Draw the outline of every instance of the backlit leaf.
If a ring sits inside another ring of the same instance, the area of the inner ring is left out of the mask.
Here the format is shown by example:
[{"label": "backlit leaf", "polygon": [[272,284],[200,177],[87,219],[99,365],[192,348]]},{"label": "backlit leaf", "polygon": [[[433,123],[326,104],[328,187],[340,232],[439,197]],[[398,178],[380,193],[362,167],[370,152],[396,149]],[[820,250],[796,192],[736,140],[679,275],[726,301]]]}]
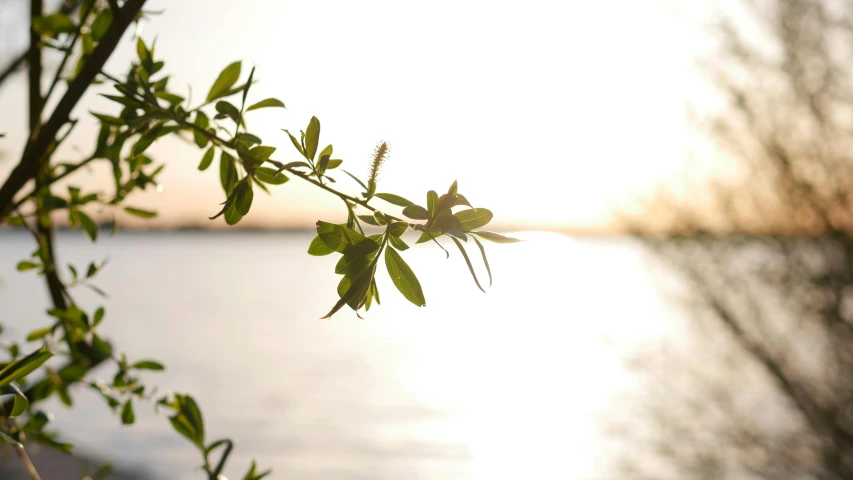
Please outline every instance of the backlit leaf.
[{"label": "backlit leaf", "polygon": [[209,91],[206,101],[209,102],[226,94],[229,90],[236,82],[240,76],[242,61],[238,61],[232,63],[223,69]]},{"label": "backlit leaf", "polygon": [[459,220],[464,231],[468,232],[486,225],[492,220],[493,216],[492,212],[484,208],[475,208],[458,211],[453,215]]},{"label": "backlit leaf", "polygon": [[285,104],[281,101],[275,98],[267,98],[256,103],[248,107],[246,110],[248,112],[256,109],[272,107],[278,107],[285,108]]},{"label": "backlit leaf", "polygon": [[505,236],[497,233],[486,231],[476,231],[471,233],[476,235],[483,239],[496,243],[505,244],[521,242],[522,240],[516,238],[510,237]]},{"label": "backlit leaf", "polygon": [[404,297],[417,306],[425,306],[425,299],[419,281],[411,269],[394,249],[386,249],[385,256],[386,267],[391,278],[398,290],[402,293]]},{"label": "backlit leaf", "polygon": [[400,196],[388,193],[378,193],[374,196],[381,199],[398,206],[407,207],[414,203]]},{"label": "backlit leaf", "polygon": [[199,165],[198,166],[198,170],[203,171],[207,169],[212,163],[214,157],[215,151],[215,147],[211,146],[205,153]]},{"label": "backlit leaf", "polygon": [[320,123],[317,117],[312,117],[305,133],[305,155],[313,161],[318,147],[320,131]]}]

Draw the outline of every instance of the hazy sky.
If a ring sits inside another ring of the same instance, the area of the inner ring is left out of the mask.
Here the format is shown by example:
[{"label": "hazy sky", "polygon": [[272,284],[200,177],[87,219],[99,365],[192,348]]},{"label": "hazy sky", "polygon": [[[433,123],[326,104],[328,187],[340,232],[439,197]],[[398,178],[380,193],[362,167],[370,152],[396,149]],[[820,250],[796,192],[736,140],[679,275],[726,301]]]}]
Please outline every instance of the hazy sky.
[{"label": "hazy sky", "polygon": [[[261,110],[248,117],[249,127],[268,144],[279,148],[273,158],[286,161],[298,159],[281,127],[299,131],[314,114],[322,121],[321,144],[332,143],[345,168],[363,175],[375,143],[387,139],[392,145],[392,158],[382,172],[379,188],[422,202],[428,189],[445,190],[455,178],[471,203],[494,210],[497,223],[508,225],[523,223],[536,227],[596,228],[611,225],[611,213],[680,167],[688,147],[685,107],[696,82],[691,69],[696,46],[689,26],[656,0],[480,2],[470,1],[257,1],[149,0],[147,10],[164,12],[145,21],[140,35],[148,42],[157,37],[156,56],[165,61],[172,91],[185,95],[191,85],[195,106],[224,66],[237,59],[244,60],[244,77],[252,64],[258,66],[249,101],[276,95],[289,108]],[[222,198],[216,167],[201,174],[195,170],[202,153],[193,145],[173,139],[153,146],[148,152],[169,164],[162,179],[164,192],[133,199],[133,205],[160,207],[160,224],[190,223],[204,226]],[[259,194],[245,225],[311,225],[318,218],[335,218],[343,210],[338,199],[293,179],[269,197]],[[24,78],[20,74],[0,91],[0,130],[10,135],[1,141],[0,178],[5,177],[22,148],[25,109]],[[95,124],[86,111],[117,112],[116,106],[90,92],[74,114],[83,119],[64,153],[70,161],[92,150]],[[0,62],[5,63],[22,39],[10,33],[9,19],[25,12],[21,1],[0,0],[4,20],[0,27]],[[129,34],[106,68],[120,75],[136,54]],[[338,185],[359,189],[340,173]],[[73,183],[93,187],[93,179],[83,176]]]}]

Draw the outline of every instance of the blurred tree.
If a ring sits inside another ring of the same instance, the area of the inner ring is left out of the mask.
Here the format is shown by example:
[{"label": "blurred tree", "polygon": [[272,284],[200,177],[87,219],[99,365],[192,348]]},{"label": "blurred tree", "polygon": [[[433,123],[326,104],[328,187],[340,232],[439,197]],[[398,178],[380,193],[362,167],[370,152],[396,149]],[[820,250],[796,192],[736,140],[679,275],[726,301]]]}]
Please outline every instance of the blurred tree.
[{"label": "blurred tree", "polygon": [[[160,395],[138,377],[141,370],[163,370],[165,366],[154,360],[131,361],[100,336],[99,325],[107,315],[104,306],[78,304],[74,288],[85,287],[104,294],[93,282],[104,265],[97,262],[61,269],[57,260],[54,230],[60,216],[95,242],[102,231],[94,216],[118,218],[116,213],[151,219],[157,213],[125,203],[134,192],[157,186],[157,177],[164,167],[145,153],[149,146],[165,137],[180,136],[201,148],[199,171],[209,168],[217,157],[224,202],[211,220],[221,217],[231,226],[250,213],[255,189],[267,192],[295,177],[342,199],[345,223],[317,222],[317,236],[307,248],[310,255],[341,254],[334,273],[341,275],[336,302],[324,319],[346,306],[359,313],[380,300],[375,274],[382,259],[399,293],[419,307],[426,304],[420,283],[400,253],[409,248],[402,235],[410,228],[421,233],[418,243],[450,239],[463,256],[477,286],[482,289],[462,241],[475,244],[492,279],[481,239],[504,244],[516,240],[480,229],[490,222],[493,214],[485,208],[473,208],[454,181],[443,195],[429,190],[423,207],[397,194],[378,192],[379,171],[390,155],[388,144],[379,142],[364,181],[346,171],[352,186],[363,188],[361,194],[346,194],[331,176],[344,161],[333,158],[333,146],[320,144],[320,121],[314,116],[298,137],[285,131],[300,160],[284,163],[271,158],[277,150],[249,131],[246,116],[259,108],[283,108],[285,103],[275,98],[249,100],[255,69],[251,69],[245,79],[241,61],[229,63],[212,83],[207,95],[195,106],[169,88],[169,79],[153,45],[136,38],[137,58],[121,76],[103,70],[127,30],[146,15],[143,0],[63,0],[50,10],[43,0],[29,0],[28,47],[0,69],[0,86],[17,73],[26,71],[28,106],[26,121],[28,136],[19,161],[0,186],[0,224],[24,228],[32,234],[35,246],[31,257],[18,262],[17,269],[44,276],[52,306],[25,339],[43,345],[24,347],[15,342],[7,344],[8,359],[0,363],[0,438],[13,446],[34,480],[38,478],[22,443],[28,439],[69,453],[71,448],[47,429],[50,417],[36,406],[54,395],[67,405],[73,406],[73,386],[85,382],[99,393],[125,426],[135,422],[134,405],[146,400],[169,412],[171,425],[199,450],[207,479],[218,480],[233,446],[230,439],[206,439],[202,412],[193,398],[186,394]],[[91,85],[107,82],[114,89],[102,95],[115,103],[118,113],[92,113],[100,126],[91,153],[74,162],[59,161],[56,154],[78,122],[74,110]],[[108,165],[114,175],[112,189],[100,189],[75,181],[96,161]],[[111,382],[91,381],[92,370],[109,366],[116,368]],[[267,475],[252,464],[243,479],[257,480]],[[66,357],[60,369],[45,363],[53,354]],[[59,62],[50,72],[44,68],[46,54]]]},{"label": "blurred tree", "polygon": [[853,202],[853,2],[842,0],[737,0],[721,4],[709,29],[717,47],[702,62],[715,86],[721,108],[703,118],[701,127],[719,147],[720,157],[731,160],[707,190],[692,188],[689,194],[664,194],[648,202],[646,211],[669,230],[652,234],[637,221],[630,222],[635,234],[683,281],[684,314],[694,335],[673,348],[640,356],[637,365],[649,376],[651,394],[640,402],[643,425],[633,431],[648,449],[626,458],[626,471],[658,478],[663,470],[680,478],[780,478],[853,479]]}]

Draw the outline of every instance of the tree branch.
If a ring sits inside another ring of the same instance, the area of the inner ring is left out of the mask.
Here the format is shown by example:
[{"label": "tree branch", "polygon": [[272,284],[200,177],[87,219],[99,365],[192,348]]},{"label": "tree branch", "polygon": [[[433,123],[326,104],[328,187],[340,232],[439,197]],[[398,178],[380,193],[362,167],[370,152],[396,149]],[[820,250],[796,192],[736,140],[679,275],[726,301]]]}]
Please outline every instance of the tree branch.
[{"label": "tree branch", "polygon": [[0,219],[5,218],[10,213],[14,197],[27,182],[35,178],[51,145],[60,129],[67,122],[71,112],[113,52],[124,33],[145,4],[145,0],[127,0],[120,13],[115,16],[112,24],[79,74],[71,83],[53,113],[43,126],[34,133],[28,141],[21,160],[0,189]]}]

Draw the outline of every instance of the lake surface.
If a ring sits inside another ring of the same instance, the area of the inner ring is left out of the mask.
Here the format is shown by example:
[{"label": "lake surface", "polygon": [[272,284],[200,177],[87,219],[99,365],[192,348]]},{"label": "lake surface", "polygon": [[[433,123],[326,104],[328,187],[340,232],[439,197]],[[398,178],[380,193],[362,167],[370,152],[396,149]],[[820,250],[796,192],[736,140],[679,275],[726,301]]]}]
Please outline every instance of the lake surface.
[{"label": "lake surface", "polygon": [[[485,295],[476,288],[458,251],[448,259],[435,245],[422,244],[403,253],[423,285],[428,307],[415,308],[398,293],[382,268],[377,276],[383,303],[361,319],[344,310],[329,320],[319,320],[337,300],[333,256],[318,258],[306,255],[311,233],[205,232],[124,232],[93,245],[79,232],[62,232],[59,237],[59,258],[83,268],[92,260],[110,259],[96,281],[111,296],[104,300],[83,289],[76,293],[88,312],[103,304],[108,312],[100,329],[132,361],[150,357],[166,363],[167,371],[145,375],[151,385],[193,395],[203,409],[208,441],[227,436],[237,443],[225,476],[241,479],[252,457],[281,479],[436,479],[603,478],[618,451],[605,433],[601,422],[625,406],[619,398],[641,386],[623,365],[627,355],[668,335],[673,329],[673,315],[640,246],[628,239],[575,238],[551,233],[523,233],[526,243],[487,246],[495,282]],[[45,406],[55,415],[55,425],[78,449],[150,471],[157,478],[200,479],[198,452],[147,405],[137,405],[137,424],[124,428],[102,399],[81,386],[74,410],[52,401]],[[6,341],[46,324],[47,296],[39,276],[15,271],[16,262],[32,253],[32,239],[21,232],[0,232],[0,320],[7,326]],[[112,366],[97,370],[88,380],[112,377]],[[481,265],[475,246],[471,257]]]}]

